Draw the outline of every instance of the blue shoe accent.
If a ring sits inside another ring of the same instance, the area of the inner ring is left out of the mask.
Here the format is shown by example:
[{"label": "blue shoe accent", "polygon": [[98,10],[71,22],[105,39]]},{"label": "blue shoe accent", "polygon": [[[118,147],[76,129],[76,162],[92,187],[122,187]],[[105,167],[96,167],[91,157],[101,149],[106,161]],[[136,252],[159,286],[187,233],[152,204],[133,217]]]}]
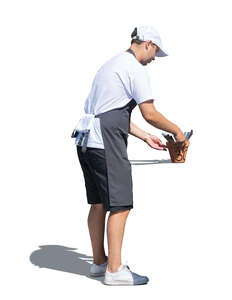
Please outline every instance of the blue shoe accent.
[{"label": "blue shoe accent", "polygon": [[139,285],[146,284],[149,280],[147,276],[142,276],[137,274],[133,272],[131,272],[133,279],[134,285]]},{"label": "blue shoe accent", "polygon": [[134,286],[135,285],[139,285],[146,284],[149,280],[150,279],[146,276],[144,276],[138,275],[138,274],[131,271],[128,265],[127,266],[127,267],[130,271],[132,275],[133,279]]}]

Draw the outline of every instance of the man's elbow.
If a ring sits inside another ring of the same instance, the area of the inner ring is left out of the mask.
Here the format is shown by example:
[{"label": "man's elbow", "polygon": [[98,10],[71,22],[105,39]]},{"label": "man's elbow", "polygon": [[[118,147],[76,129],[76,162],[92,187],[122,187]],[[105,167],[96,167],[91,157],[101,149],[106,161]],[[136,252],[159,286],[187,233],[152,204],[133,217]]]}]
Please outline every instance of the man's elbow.
[{"label": "man's elbow", "polygon": [[158,111],[154,110],[150,111],[152,112],[148,112],[145,114],[143,116],[146,121],[146,122],[151,123],[155,123],[158,118],[158,113],[159,115]]}]

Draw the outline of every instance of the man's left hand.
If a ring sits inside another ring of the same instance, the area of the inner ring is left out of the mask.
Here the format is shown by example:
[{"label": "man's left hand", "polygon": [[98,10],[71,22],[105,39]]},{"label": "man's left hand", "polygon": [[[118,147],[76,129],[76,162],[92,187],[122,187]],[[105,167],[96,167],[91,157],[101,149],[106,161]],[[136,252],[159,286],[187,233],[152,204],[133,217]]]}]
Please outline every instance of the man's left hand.
[{"label": "man's left hand", "polygon": [[159,138],[154,135],[149,135],[151,136],[146,137],[144,141],[152,148],[158,150],[162,150],[167,151],[167,146],[164,144],[162,142]]}]

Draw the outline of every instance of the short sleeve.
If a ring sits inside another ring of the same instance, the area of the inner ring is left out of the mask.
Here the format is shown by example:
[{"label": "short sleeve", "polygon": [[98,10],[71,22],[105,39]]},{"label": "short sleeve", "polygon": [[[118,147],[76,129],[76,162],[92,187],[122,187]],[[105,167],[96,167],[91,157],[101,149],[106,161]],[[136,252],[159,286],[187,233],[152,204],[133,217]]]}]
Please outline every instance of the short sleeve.
[{"label": "short sleeve", "polygon": [[141,69],[137,70],[136,71],[133,75],[133,78],[131,78],[132,85],[132,89],[131,91],[132,95],[131,95],[136,102],[138,104],[139,104],[145,101],[153,99],[153,97],[150,80],[149,75],[147,71],[143,66]]}]

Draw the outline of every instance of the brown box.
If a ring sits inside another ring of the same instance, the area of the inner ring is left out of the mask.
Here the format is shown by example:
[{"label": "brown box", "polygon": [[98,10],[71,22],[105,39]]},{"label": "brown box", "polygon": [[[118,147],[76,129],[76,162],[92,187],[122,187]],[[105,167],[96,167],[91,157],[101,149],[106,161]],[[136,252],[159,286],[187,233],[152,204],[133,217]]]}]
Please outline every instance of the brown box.
[{"label": "brown box", "polygon": [[180,146],[180,144],[175,142],[166,142],[166,144],[168,148],[171,159],[172,162],[177,163],[184,163],[186,159],[187,152],[189,145],[189,141],[186,146]]}]

